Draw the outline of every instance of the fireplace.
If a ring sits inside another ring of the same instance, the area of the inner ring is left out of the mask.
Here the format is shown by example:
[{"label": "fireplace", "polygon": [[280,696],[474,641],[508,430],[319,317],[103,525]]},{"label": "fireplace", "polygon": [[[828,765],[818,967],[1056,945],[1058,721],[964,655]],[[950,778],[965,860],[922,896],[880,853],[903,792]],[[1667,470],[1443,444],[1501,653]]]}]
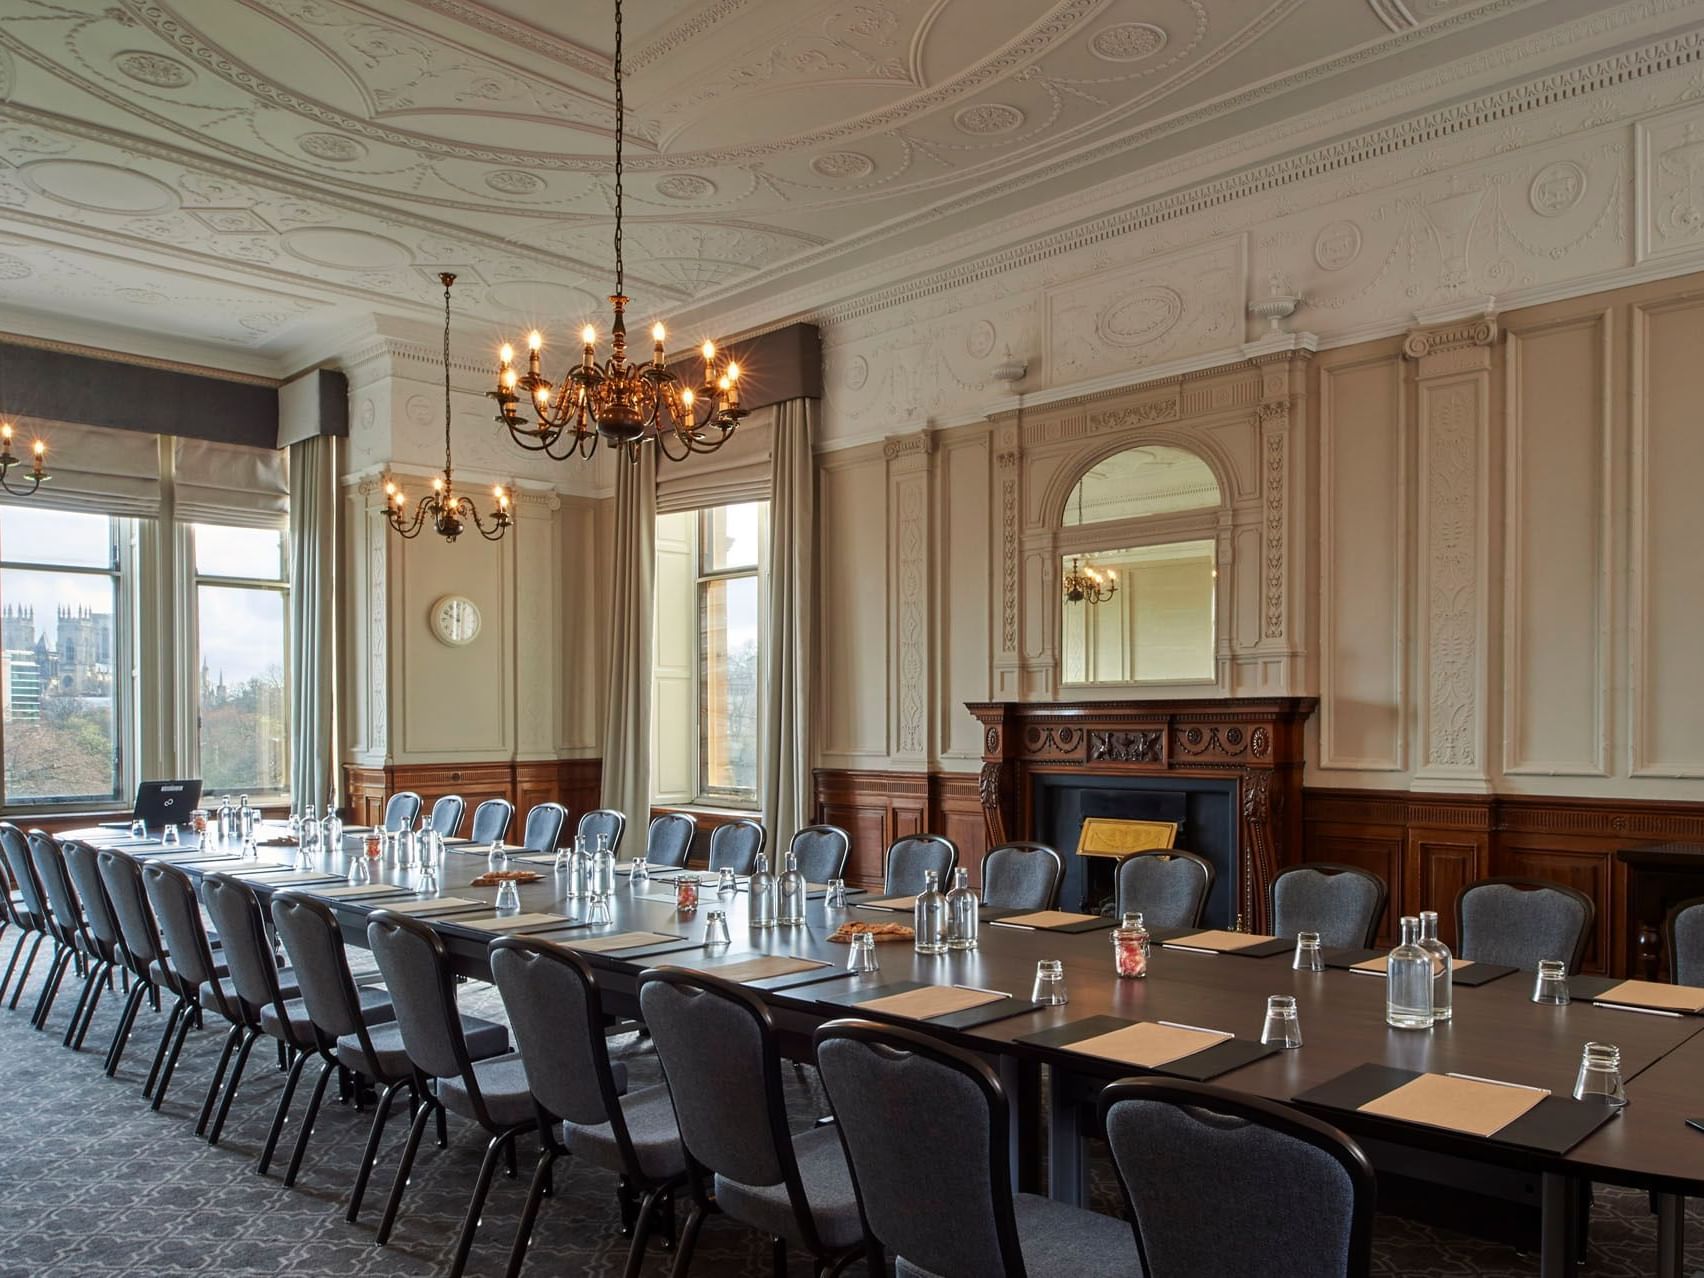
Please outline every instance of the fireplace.
[{"label": "fireplace", "polygon": [[1091,816],[1118,816],[1181,821],[1177,846],[1206,855],[1220,872],[1208,910],[1209,922],[1228,926],[1240,916],[1251,929],[1267,926],[1267,887],[1279,866],[1299,859],[1302,726],[1317,703],[1311,698],[1227,698],[1206,700],[1049,703],[971,703],[966,707],[983,724],[985,749],[979,791],[991,846],[1013,839],[1035,839],[1053,844],[1068,861],[1063,903],[1070,909],[1106,890],[1095,877],[1109,872],[1079,864],[1074,854],[1082,819]]}]

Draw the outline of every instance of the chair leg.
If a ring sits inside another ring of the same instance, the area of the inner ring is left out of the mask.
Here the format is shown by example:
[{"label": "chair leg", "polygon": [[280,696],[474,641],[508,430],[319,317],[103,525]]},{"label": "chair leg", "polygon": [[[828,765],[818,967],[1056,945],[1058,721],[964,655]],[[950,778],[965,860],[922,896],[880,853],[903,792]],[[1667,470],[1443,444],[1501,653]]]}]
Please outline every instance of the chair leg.
[{"label": "chair leg", "polygon": [[394,1097],[401,1088],[406,1085],[406,1080],[399,1080],[385,1088],[378,1101],[345,1219],[352,1223],[356,1223],[371,1171],[376,1161],[379,1147]]},{"label": "chair leg", "polygon": [[461,1278],[466,1266],[499,1158],[506,1149],[512,1145],[518,1130],[510,1129],[493,1137],[489,1144],[477,1178],[473,1194],[466,1213],[449,1273],[449,1278]]},{"label": "chair leg", "polygon": [[112,986],[111,978],[115,965],[103,961],[91,975],[90,994],[75,1036],[68,1039],[68,1044],[74,1051],[81,1051],[104,992]]},{"label": "chair leg", "polygon": [[[634,1230],[623,1278],[638,1278],[643,1265],[649,1237],[656,1222],[657,1210],[660,1200],[672,1193],[672,1187],[666,1184],[653,1187],[644,1196]],[[517,1278],[513,1270],[509,1278]]]},{"label": "chair leg", "polygon": [[[22,929],[18,929],[15,937],[11,958],[3,975],[0,975],[0,1002],[4,1001],[5,993],[18,962],[20,955],[28,935]],[[0,927],[0,936],[6,929]]]},{"label": "chair leg", "polygon": [[56,945],[56,949],[48,974],[31,1019],[32,1026],[39,1031],[44,1028],[71,958],[71,953],[67,947]]},{"label": "chair leg", "polygon": [[90,1006],[91,1001],[99,987],[100,967],[95,963],[89,963],[84,971],[82,989],[62,1039],[62,1046],[70,1048]]},{"label": "chair leg", "polygon": [[125,1005],[109,1047],[104,1067],[106,1075],[110,1078],[115,1077],[125,1047],[148,988],[145,983],[139,981],[130,988]]},{"label": "chair leg", "polygon": [[192,1013],[196,1010],[194,1005],[187,1005],[178,1025],[177,1034],[163,1067],[151,1104],[152,1109],[157,1113],[161,1108],[170,1082],[185,1045],[189,1031],[192,1026]]},{"label": "chair leg", "polygon": [[323,1064],[314,1088],[295,1143],[284,1180],[285,1187],[293,1187],[297,1178],[311,1132],[335,1066],[334,1062],[326,1060]]},{"label": "chair leg", "polygon": [[233,1023],[227,1032],[214,1073],[210,1080],[195,1128],[196,1136],[205,1135],[215,1104],[221,1092],[232,1055],[244,1034],[243,1027]]},{"label": "chair leg", "polygon": [[439,1149],[447,1148],[447,1137],[446,1112],[441,1105],[436,1107],[436,1144]]},{"label": "chair leg", "polygon": [[772,1238],[772,1270],[774,1278],[787,1278],[788,1271],[787,1248],[786,1240],[778,1236]]},{"label": "chair leg", "polygon": [[151,1098],[159,1078],[162,1067],[179,1022],[183,1018],[185,1011],[184,1005],[181,1001],[173,1005],[143,1089],[144,1098]]},{"label": "chair leg", "polygon": [[[46,937],[41,933],[35,933],[29,954],[14,986],[9,1006],[12,1010],[16,1010],[23,990],[38,953]],[[19,948],[23,948],[23,938],[20,938]],[[12,961],[16,962],[16,952]]]},{"label": "chair leg", "polygon": [[547,1146],[542,1153],[529,1186],[528,1193],[512,1247],[506,1271],[506,1278],[519,1278],[545,1190],[552,1174],[552,1166],[559,1155]]},{"label": "chair leg", "polygon": [[382,1246],[388,1241],[425,1127],[437,1102],[421,1096],[419,1106],[414,1117],[390,1193],[381,1220],[375,1240]]},{"label": "chair leg", "polygon": [[210,1146],[217,1146],[230,1109],[239,1088],[250,1054],[261,1035],[258,1030],[249,1027],[245,1032],[229,1081],[207,1138]]},{"label": "chair leg", "polygon": [[689,1271],[691,1259],[695,1248],[697,1237],[707,1213],[707,1205],[701,1201],[696,1200],[685,1224],[673,1266],[670,1271],[670,1278],[684,1278]]},{"label": "chair leg", "polygon": [[278,1143],[288,1119],[288,1110],[309,1056],[306,1052],[299,1054],[286,1077],[286,1083],[257,1166],[257,1174],[266,1175]]}]

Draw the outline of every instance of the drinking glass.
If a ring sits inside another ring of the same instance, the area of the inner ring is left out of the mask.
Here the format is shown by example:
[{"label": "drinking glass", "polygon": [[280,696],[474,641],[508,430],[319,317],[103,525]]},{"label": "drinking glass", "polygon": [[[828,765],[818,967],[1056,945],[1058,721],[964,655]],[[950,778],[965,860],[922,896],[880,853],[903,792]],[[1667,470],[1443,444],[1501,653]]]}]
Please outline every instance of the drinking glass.
[{"label": "drinking glass", "polygon": [[1626,1106],[1627,1102],[1621,1074],[1619,1049],[1616,1045],[1588,1042],[1584,1047],[1573,1095],[1576,1100],[1597,1100],[1616,1107]]},{"label": "drinking glass", "polygon": [[613,921],[610,898],[602,893],[595,893],[589,897],[588,922],[592,925],[607,925]]},{"label": "drinking glass", "polygon": [[500,836],[492,840],[488,848],[488,863],[492,866],[498,866],[507,861],[507,856],[503,838]]},{"label": "drinking glass", "polygon": [[1324,968],[1320,934],[1316,932],[1298,932],[1296,948],[1293,961],[1293,969],[1299,971],[1322,972]]},{"label": "drinking glass", "polygon": [[161,841],[164,846],[177,846],[180,842],[180,835],[179,826],[175,824],[167,824],[164,828]]},{"label": "drinking glass", "polygon": [[1286,1050],[1299,1048],[1302,1044],[1295,997],[1287,995],[1276,995],[1268,997],[1266,1014],[1260,1040],[1262,1044],[1275,1046]]},{"label": "drinking glass", "polygon": [[373,879],[369,859],[364,857],[352,858],[348,875],[348,882],[353,885],[362,885],[371,883]]},{"label": "drinking glass", "polygon": [[853,936],[846,966],[849,972],[865,974],[879,972],[879,964],[876,953],[874,937],[868,933],[859,933]]},{"label": "drinking glass", "polygon": [[500,884],[496,898],[495,907],[499,913],[519,911],[519,903],[517,884],[512,880],[505,880]]},{"label": "drinking glass", "polygon": [[724,910],[707,910],[704,942],[706,946],[717,946],[731,944],[731,938]]},{"label": "drinking glass", "polygon": [[1038,960],[1032,1001],[1043,1006],[1057,1006],[1069,1003],[1062,960]]},{"label": "drinking glass", "polygon": [[1567,977],[1566,964],[1560,960],[1540,960],[1531,1001],[1538,1004],[1567,1005],[1571,998]]},{"label": "drinking glass", "polygon": [[634,859],[630,867],[629,879],[630,887],[636,889],[640,882],[650,882],[650,868],[647,861],[642,857]]},{"label": "drinking glass", "polygon": [[720,870],[717,885],[718,894],[732,893],[737,890],[737,878],[734,871],[730,868],[725,867]]},{"label": "drinking glass", "polygon": [[141,839],[146,838],[146,824],[141,820],[136,820],[131,823],[130,830],[130,836],[135,839]]},{"label": "drinking glass", "polygon": [[848,900],[845,880],[837,878],[828,880],[825,907],[829,909],[846,909]]},{"label": "drinking glass", "polygon": [[421,866],[416,887],[416,896],[423,898],[429,898],[437,895],[439,888],[438,878],[436,865],[429,861]]}]

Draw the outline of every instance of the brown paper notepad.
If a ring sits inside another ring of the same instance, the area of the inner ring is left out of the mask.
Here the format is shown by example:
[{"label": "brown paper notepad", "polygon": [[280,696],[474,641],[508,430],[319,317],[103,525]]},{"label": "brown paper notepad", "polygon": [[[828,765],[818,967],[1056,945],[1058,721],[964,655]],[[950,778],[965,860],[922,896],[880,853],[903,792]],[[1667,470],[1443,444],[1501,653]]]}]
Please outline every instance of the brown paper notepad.
[{"label": "brown paper notepad", "polygon": [[1549,1095],[1548,1091],[1434,1074],[1425,1074],[1359,1107],[1361,1112],[1489,1138],[1522,1116]]},{"label": "brown paper notepad", "polygon": [[411,890],[405,886],[377,884],[364,884],[329,887],[322,887],[315,890],[314,895],[330,899],[345,899],[382,896],[394,894],[406,894]]},{"label": "brown paper notepad", "polygon": [[398,913],[412,915],[427,915],[449,912],[470,907],[489,906],[490,903],[474,899],[450,897],[443,897],[432,899],[401,902],[386,905],[382,908]]},{"label": "brown paper notepad", "polygon": [[1044,910],[1035,912],[1002,917],[997,921],[1003,925],[1042,929],[1095,920],[1099,916],[1055,910]]},{"label": "brown paper notepad", "polygon": [[899,896],[901,897],[883,898],[858,903],[858,908],[868,908],[898,911],[914,911],[917,897],[913,896]]},{"label": "brown paper notepad", "polygon": [[1233,1035],[1147,1022],[1140,1022],[1111,1032],[1068,1044],[1067,1050],[1144,1068],[1156,1068],[1230,1040]]},{"label": "brown paper notepad", "polygon": [[[1382,956],[1363,961],[1352,965],[1350,970],[1369,973],[1382,976],[1387,975],[1388,956]],[[1474,961],[1457,958],[1452,958],[1451,965],[1452,972],[1458,972],[1473,965]]]},{"label": "brown paper notepad", "polygon": [[725,980],[736,982],[757,980],[822,968],[829,965],[818,961],[786,956],[764,956],[739,962],[695,969]]},{"label": "brown paper notepad", "polygon": [[1704,988],[1636,980],[1626,980],[1597,995],[1595,1001],[1695,1014],[1704,1011]]},{"label": "brown paper notepad", "polygon": [[1163,943],[1170,946],[1202,949],[1230,953],[1264,944],[1277,938],[1267,935],[1246,933],[1223,930],[1206,930],[1198,933],[1174,938]]},{"label": "brown paper notepad", "polygon": [[456,919],[454,925],[497,933],[505,933],[544,928],[571,921],[565,916],[552,913],[524,913],[515,915]]},{"label": "brown paper notepad", "polygon": [[567,943],[574,949],[595,953],[631,948],[655,943],[662,944],[683,939],[678,936],[647,931],[634,931],[573,940]]},{"label": "brown paper notepad", "polygon": [[855,1008],[860,1011],[873,1010],[920,1020],[925,1020],[981,1006],[1009,997],[1001,993],[946,986],[926,986],[921,988],[858,1003]]},{"label": "brown paper notepad", "polygon": [[269,887],[280,887],[292,885],[304,885],[325,884],[335,877],[324,873],[300,872],[291,872],[258,874],[251,872],[238,872],[236,877],[244,879],[254,879]]}]

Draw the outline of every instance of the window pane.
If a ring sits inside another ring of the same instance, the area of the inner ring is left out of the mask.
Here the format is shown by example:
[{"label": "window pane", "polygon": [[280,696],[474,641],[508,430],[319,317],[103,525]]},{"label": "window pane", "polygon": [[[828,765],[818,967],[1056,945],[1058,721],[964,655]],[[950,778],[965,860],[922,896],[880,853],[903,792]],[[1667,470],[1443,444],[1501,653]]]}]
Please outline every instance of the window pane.
[{"label": "window pane", "polygon": [[109,569],[115,565],[110,517],[103,515],[30,508],[0,507],[0,560]]},{"label": "window pane", "polygon": [[703,512],[701,553],[705,572],[757,567],[760,548],[762,513],[766,503],[757,502],[709,508]]},{"label": "window pane", "polygon": [[198,524],[193,526],[197,573],[206,575],[282,581],[284,574],[283,546],[285,537],[281,530],[239,528]]},{"label": "window pane", "polygon": [[204,787],[208,792],[280,792],[286,788],[287,752],[287,709],[285,693],[285,594],[275,590],[203,585],[198,588],[200,651],[200,746]]},{"label": "window pane", "polygon": [[0,572],[0,698],[4,703],[4,776],[7,801],[17,803],[116,798],[119,784],[114,665],[114,578],[101,575],[10,569]]},{"label": "window pane", "polygon": [[758,643],[759,607],[757,578],[751,576],[704,582],[701,597],[702,671],[701,682],[701,786],[707,795],[755,797],[758,747]]}]

